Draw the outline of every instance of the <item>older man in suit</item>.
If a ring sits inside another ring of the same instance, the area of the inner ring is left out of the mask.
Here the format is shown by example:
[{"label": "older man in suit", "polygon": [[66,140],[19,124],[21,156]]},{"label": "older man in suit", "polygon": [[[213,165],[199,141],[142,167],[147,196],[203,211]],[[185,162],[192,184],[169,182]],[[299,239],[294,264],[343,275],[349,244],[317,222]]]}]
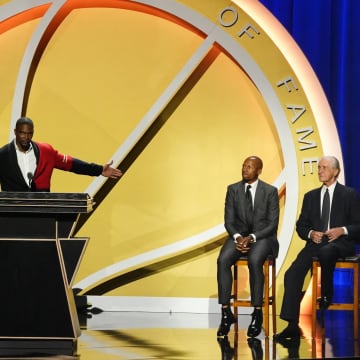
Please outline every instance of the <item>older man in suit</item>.
[{"label": "older man in suit", "polygon": [[298,338],[301,334],[301,330],[298,324],[299,322],[300,305],[303,294],[303,286],[305,277],[311,267],[313,256],[319,258],[322,273],[321,280],[321,289],[320,308],[327,309],[331,303],[333,294],[333,273],[337,258],[355,255],[355,240],[359,240],[360,230],[360,200],[356,190],[338,183],[337,179],[340,172],[340,167],[338,159],[332,156],[323,156],[318,163],[318,176],[323,185],[305,194],[300,215],[295,228],[300,238],[306,241],[305,247],[299,253],[295,260],[286,272],[284,279],[284,294],[280,317],[288,322],[288,326],[280,333],[275,335],[274,339],[279,341],[287,339]]},{"label": "older man in suit", "polygon": [[262,160],[256,156],[251,156],[245,159],[242,168],[242,181],[228,186],[225,203],[225,227],[229,235],[220,252],[217,263],[218,300],[222,307],[222,319],[216,336],[222,337],[227,335],[231,326],[236,320],[230,308],[230,301],[232,286],[232,273],[231,268],[241,255],[247,254],[251,297],[251,302],[254,307],[251,322],[246,333],[250,337],[255,337],[260,334],[263,320],[262,311],[264,284],[263,264],[270,253],[276,257],[279,249],[279,244],[277,238],[277,233],[279,218],[279,205],[278,190],[273,186],[262,181],[258,178],[262,171],[263,165]]}]

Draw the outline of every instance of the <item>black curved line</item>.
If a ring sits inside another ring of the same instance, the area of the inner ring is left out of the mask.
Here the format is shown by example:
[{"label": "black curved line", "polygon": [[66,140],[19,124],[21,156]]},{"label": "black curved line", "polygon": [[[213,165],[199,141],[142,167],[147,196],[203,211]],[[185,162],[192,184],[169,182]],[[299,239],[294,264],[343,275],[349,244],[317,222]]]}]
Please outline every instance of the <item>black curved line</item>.
[{"label": "black curved line", "polygon": [[155,343],[143,338],[133,336],[129,335],[128,331],[112,330],[94,330],[108,336],[119,341],[125,342],[133,347],[141,348],[145,348],[154,352],[153,356],[160,359],[185,359],[191,357],[191,353],[185,348],[182,350],[177,350],[172,347],[164,345],[160,343]]},{"label": "black curved line", "polygon": [[220,239],[218,239],[213,242],[204,245],[200,247],[179,255],[163,260],[157,262],[148,266],[145,266],[129,272],[122,274],[102,283],[83,293],[83,295],[103,295],[122,286],[147,277],[154,275],[163,271],[177,266],[180,264],[200,257],[204,254],[208,255],[212,251],[220,247],[223,243],[227,236],[225,236]]}]

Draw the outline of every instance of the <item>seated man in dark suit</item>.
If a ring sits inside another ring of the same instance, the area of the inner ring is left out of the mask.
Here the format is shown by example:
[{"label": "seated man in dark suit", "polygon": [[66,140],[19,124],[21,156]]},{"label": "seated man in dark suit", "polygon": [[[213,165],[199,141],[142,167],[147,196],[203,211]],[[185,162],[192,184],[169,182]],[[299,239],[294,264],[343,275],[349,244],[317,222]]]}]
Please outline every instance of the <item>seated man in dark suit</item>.
[{"label": "seated man in dark suit", "polygon": [[321,269],[321,291],[320,308],[327,309],[332,302],[333,290],[333,274],[337,258],[355,255],[355,240],[360,238],[360,200],[356,190],[338,183],[337,179],[340,172],[339,160],[332,156],[323,156],[318,163],[318,176],[323,185],[305,194],[300,215],[296,225],[296,230],[300,238],[306,241],[305,246],[300,252],[295,260],[286,272],[284,279],[284,294],[280,317],[288,322],[288,326],[279,334],[274,335],[274,339],[278,341],[299,337],[301,333],[299,326],[300,305],[303,295],[303,289],[304,280],[311,267],[313,257],[319,257]]},{"label": "seated man in dark suit", "polygon": [[232,273],[231,268],[241,255],[247,254],[248,260],[251,300],[254,310],[247,334],[250,338],[260,335],[263,320],[262,312],[264,281],[263,265],[268,255],[277,256],[279,248],[277,233],[279,218],[279,205],[278,190],[273,186],[262,181],[258,178],[262,171],[263,165],[262,160],[256,156],[251,156],[244,160],[242,168],[242,181],[228,186],[225,203],[225,227],[229,235],[220,252],[217,262],[218,300],[222,307],[222,316],[221,323],[217,332],[218,337],[226,336],[235,320],[230,308],[230,301],[232,286]]}]

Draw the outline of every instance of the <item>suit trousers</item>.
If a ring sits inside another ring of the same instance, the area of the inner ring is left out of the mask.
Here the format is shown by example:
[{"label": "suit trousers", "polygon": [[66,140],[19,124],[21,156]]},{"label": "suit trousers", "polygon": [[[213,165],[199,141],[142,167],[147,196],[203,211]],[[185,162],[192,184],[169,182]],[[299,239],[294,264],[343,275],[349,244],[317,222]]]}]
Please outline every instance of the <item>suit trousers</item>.
[{"label": "suit trousers", "polygon": [[[254,307],[261,307],[263,303],[264,280],[263,265],[267,257],[272,254],[271,240],[263,239],[251,244],[249,252],[246,254],[248,258],[249,277],[251,297],[251,302]],[[232,274],[232,267],[239,258],[243,254],[236,249],[236,245],[232,238],[228,238],[221,249],[217,261],[218,303],[225,305],[230,304],[230,300],[231,296],[233,279]]]},{"label": "suit trousers", "polygon": [[353,246],[346,246],[336,241],[331,243],[317,244],[310,242],[302,249],[290,267],[285,273],[284,280],[284,293],[280,317],[285,320],[299,322],[300,308],[300,304],[305,292],[303,288],[305,278],[312,265],[312,257],[319,257],[321,269],[321,295],[329,297],[331,299],[333,295],[333,274],[336,262],[339,257],[351,256],[354,252]]}]

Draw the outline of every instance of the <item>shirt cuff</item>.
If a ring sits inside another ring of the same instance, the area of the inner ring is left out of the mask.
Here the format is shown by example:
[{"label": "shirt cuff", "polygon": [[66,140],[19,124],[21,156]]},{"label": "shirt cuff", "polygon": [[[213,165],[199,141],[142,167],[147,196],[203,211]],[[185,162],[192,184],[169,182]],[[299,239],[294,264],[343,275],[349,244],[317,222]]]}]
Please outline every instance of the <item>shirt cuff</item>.
[{"label": "shirt cuff", "polygon": [[234,243],[235,242],[238,242],[236,240],[238,239],[236,238],[242,237],[241,234],[237,233],[236,232],[233,236]]}]

